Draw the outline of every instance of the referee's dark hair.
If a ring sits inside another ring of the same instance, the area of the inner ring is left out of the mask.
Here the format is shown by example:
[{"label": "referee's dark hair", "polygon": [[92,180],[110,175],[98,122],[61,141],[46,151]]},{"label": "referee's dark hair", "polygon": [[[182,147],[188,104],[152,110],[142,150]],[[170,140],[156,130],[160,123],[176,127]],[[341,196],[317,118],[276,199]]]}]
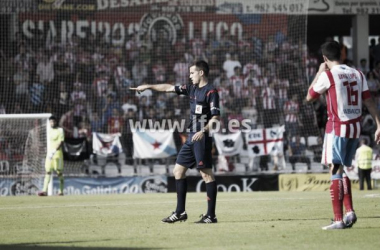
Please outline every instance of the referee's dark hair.
[{"label": "referee's dark hair", "polygon": [[338,42],[334,41],[330,41],[332,42],[327,42],[322,45],[321,47],[322,51],[322,55],[324,55],[328,59],[331,61],[340,61],[341,53],[341,46]]},{"label": "referee's dark hair", "polygon": [[204,73],[205,77],[208,77],[209,73],[209,67],[208,63],[203,60],[199,60],[201,61],[196,61],[194,64],[199,71],[202,70]]}]

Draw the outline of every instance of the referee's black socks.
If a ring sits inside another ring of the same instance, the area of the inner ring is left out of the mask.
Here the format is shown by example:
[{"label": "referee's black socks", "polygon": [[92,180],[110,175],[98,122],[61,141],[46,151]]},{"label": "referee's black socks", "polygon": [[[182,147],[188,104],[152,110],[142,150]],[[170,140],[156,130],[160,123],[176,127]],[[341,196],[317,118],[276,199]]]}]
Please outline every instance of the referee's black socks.
[{"label": "referee's black socks", "polygon": [[187,189],[187,180],[185,177],[184,179],[180,179],[176,180],[177,201],[177,204],[176,213],[179,214],[183,213],[185,210],[186,199]]},{"label": "referee's black socks", "polygon": [[206,183],[206,190],[207,194],[208,208],[207,215],[211,216],[213,219],[215,216],[216,201],[217,193],[217,186],[216,181],[214,181],[212,182]]}]

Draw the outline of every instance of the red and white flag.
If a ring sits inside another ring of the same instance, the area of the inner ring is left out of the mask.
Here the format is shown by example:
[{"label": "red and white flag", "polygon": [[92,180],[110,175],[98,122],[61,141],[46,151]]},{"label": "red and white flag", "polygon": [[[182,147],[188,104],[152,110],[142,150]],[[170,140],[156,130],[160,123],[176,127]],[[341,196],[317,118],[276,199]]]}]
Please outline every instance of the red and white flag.
[{"label": "red and white flag", "polygon": [[106,156],[118,154],[122,152],[123,152],[122,146],[120,142],[120,138],[121,134],[120,133],[110,134],[97,133],[93,133],[93,152],[94,154]]},{"label": "red and white flag", "polygon": [[283,153],[283,134],[285,130],[285,126],[280,126],[282,127],[277,127],[264,129],[260,129],[252,130],[245,135],[248,149],[249,156],[253,157],[263,155],[269,155],[267,154],[275,155]]}]

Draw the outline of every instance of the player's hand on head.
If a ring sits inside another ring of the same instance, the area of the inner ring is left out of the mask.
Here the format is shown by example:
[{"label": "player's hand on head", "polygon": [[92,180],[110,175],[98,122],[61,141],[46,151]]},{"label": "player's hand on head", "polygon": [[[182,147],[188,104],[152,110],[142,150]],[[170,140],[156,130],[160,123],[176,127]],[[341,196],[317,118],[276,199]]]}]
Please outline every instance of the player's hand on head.
[{"label": "player's hand on head", "polygon": [[320,64],[319,71],[321,73],[327,70],[329,70],[329,69],[326,63],[324,62]]},{"label": "player's hand on head", "polygon": [[375,133],[375,140],[377,144],[380,144],[380,129],[377,129]]}]

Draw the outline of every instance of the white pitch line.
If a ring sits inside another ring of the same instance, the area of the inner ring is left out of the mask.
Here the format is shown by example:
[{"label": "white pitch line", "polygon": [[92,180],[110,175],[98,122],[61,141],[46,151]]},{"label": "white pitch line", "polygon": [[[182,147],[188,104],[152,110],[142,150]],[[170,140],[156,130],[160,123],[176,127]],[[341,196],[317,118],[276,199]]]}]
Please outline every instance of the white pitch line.
[{"label": "white pitch line", "polygon": [[380,194],[366,194],[368,195],[364,195],[364,198],[380,198]]},{"label": "white pitch line", "polygon": [[[137,205],[168,204],[175,203],[175,201],[168,201],[164,202],[163,201],[159,202],[137,202],[125,203],[107,204],[109,203],[101,204],[83,204],[61,205],[57,205],[35,206],[16,206],[4,207],[0,207],[0,210],[23,209],[32,209],[55,208],[62,208],[85,207],[91,207],[114,206],[122,206]],[[247,201],[266,201],[289,200],[313,200],[313,198],[262,198],[250,199],[246,198],[248,199],[227,199],[229,200],[222,199],[218,199],[217,202],[226,202]],[[187,202],[191,203],[195,203],[204,202],[204,200],[188,200]]]},{"label": "white pitch line", "polygon": [[[142,205],[167,204],[175,203],[175,200],[171,201],[149,202],[140,202],[120,203],[90,204],[84,204],[60,205],[62,206],[57,205],[35,206],[16,206],[4,207],[0,207],[0,210],[24,209],[33,209],[56,208],[64,208],[87,207],[95,207],[118,206]],[[217,202],[229,202],[250,201],[269,201],[292,200],[312,200],[316,199],[311,197],[309,198],[257,198],[235,199],[218,199]],[[366,195],[361,198],[376,198],[380,197],[380,194],[372,194],[370,195]],[[193,203],[197,203],[204,202],[204,200],[189,200],[186,202]]]}]

